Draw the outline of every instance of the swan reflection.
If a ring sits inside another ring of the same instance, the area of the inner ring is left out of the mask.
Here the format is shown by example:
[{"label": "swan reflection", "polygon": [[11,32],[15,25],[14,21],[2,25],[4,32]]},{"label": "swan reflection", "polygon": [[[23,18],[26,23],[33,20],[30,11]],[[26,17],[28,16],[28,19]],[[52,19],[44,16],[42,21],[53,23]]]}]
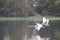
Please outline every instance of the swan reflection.
[{"label": "swan reflection", "polygon": [[50,38],[49,37],[45,37],[41,38],[40,35],[37,35],[33,36],[29,39],[27,40],[50,40]]}]

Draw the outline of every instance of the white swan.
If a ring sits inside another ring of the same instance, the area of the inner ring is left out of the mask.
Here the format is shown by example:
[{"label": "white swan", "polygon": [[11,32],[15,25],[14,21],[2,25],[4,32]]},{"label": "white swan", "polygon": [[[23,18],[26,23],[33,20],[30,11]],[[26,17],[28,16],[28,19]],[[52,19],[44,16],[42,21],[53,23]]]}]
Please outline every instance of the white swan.
[{"label": "white swan", "polygon": [[35,30],[39,31],[41,28],[46,28],[43,26],[49,26],[49,19],[46,19],[44,16],[43,19],[43,23],[39,24],[41,23],[36,23],[36,25],[34,26],[28,26],[31,27],[35,27]]},{"label": "white swan", "polygon": [[35,27],[35,30],[39,31],[41,28],[45,28],[42,24],[38,23],[35,24],[37,25],[31,26],[27,26],[30,27]]}]

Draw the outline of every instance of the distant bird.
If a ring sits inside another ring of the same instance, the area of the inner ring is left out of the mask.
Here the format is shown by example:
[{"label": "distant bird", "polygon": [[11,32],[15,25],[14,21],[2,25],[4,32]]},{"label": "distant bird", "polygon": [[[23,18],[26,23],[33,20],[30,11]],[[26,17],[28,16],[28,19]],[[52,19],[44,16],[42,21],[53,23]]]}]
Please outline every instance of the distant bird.
[{"label": "distant bird", "polygon": [[33,27],[36,28],[34,29],[38,31],[42,28],[45,28],[42,24],[38,23],[35,24],[37,25],[31,26],[27,26],[29,27]]},{"label": "distant bird", "polygon": [[[43,22],[41,23],[36,23],[36,25],[32,26],[27,26],[30,27],[35,27],[34,32],[36,33],[35,29],[36,30],[38,31],[42,28],[45,28],[45,26],[49,26],[49,19],[46,19],[44,16],[43,18]],[[41,38],[40,35],[34,35],[31,37],[33,38],[28,40],[50,40],[50,38],[43,38],[45,37]]]},{"label": "distant bird", "polygon": [[34,26],[28,26],[31,27],[35,27],[35,30],[39,31],[41,28],[46,28],[43,26],[49,26],[49,19],[46,19],[44,16],[43,19],[43,23],[36,23],[36,25]]}]

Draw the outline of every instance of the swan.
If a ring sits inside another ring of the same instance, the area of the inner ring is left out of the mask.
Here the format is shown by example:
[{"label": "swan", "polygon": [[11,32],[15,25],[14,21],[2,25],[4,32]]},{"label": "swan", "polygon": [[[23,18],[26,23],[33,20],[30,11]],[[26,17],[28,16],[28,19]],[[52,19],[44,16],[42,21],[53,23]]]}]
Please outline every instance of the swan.
[{"label": "swan", "polygon": [[41,28],[45,28],[42,24],[38,23],[35,24],[37,25],[31,26],[27,26],[30,27],[35,27],[35,30],[39,31]]},{"label": "swan", "polygon": [[43,22],[41,23],[36,23],[36,25],[32,26],[28,26],[31,27],[35,27],[35,30],[39,31],[41,28],[46,28],[43,26],[49,26],[49,19],[46,19],[44,16],[43,18]]}]

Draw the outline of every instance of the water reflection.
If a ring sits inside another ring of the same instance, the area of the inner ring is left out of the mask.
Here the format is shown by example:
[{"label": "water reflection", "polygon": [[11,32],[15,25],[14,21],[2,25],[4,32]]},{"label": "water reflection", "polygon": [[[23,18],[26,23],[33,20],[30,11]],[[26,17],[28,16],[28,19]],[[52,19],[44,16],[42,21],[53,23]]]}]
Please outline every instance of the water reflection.
[{"label": "water reflection", "polygon": [[40,35],[34,35],[36,36],[31,35],[33,36],[29,39],[27,40],[50,40],[49,36],[48,38],[45,37],[41,38]]},{"label": "water reflection", "polygon": [[7,33],[6,35],[5,33],[4,38],[3,40],[11,40],[11,39]]},{"label": "water reflection", "polygon": [[[28,25],[35,25],[35,22],[23,21],[8,21],[10,22],[6,21],[4,22],[0,22],[0,40],[33,40],[31,39],[39,40],[41,39],[46,40],[50,39],[51,40],[60,40],[59,36],[60,38],[60,33],[59,35],[60,32],[60,28],[59,30],[60,26],[59,28],[60,24],[59,26],[60,22],[60,21],[50,21],[50,25],[52,26],[44,28],[42,28],[39,32],[35,32],[39,34],[33,35],[34,31],[33,32],[34,28],[29,28]],[[35,39],[35,38],[36,38],[37,39]]]}]

